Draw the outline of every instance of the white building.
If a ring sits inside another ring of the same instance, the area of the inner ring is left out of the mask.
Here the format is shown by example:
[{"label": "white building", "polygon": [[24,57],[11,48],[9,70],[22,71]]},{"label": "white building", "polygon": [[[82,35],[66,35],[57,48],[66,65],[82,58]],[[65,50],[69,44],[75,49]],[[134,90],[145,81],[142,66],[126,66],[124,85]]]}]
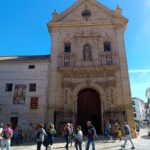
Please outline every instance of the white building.
[{"label": "white building", "polygon": [[49,67],[50,55],[46,55],[42,56],[36,56],[14,57],[0,57],[0,110],[0,114],[4,114],[0,116],[0,121],[1,123],[12,122],[14,127],[18,125],[22,127],[23,128],[27,126],[31,123],[34,125],[40,122],[45,122],[46,113],[47,109],[48,91]]},{"label": "white building", "polygon": [[134,112],[134,119],[137,121],[143,122],[141,121],[145,120],[146,114],[145,103],[143,102],[144,101],[138,98],[132,98],[132,104]]}]

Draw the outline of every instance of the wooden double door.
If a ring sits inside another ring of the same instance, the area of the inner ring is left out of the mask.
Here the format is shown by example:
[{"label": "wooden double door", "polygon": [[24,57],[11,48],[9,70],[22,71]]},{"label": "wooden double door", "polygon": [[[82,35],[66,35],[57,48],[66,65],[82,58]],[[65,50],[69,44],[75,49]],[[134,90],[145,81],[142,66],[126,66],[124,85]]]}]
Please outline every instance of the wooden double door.
[{"label": "wooden double door", "polygon": [[99,95],[95,90],[89,89],[85,89],[83,90],[78,94],[77,107],[77,121],[78,125],[81,125],[82,127],[83,132],[86,132],[86,123],[87,121],[91,121],[94,126],[95,127],[98,134],[101,134],[101,118],[100,111],[101,113],[100,106],[100,99]]}]

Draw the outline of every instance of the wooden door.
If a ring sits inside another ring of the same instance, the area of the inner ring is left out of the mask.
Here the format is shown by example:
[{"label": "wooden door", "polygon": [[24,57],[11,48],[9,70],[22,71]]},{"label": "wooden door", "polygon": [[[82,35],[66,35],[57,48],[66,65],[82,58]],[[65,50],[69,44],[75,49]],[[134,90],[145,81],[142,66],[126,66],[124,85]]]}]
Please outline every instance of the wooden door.
[{"label": "wooden door", "polygon": [[96,128],[98,134],[99,132],[100,134],[100,105],[99,94],[95,91],[91,89],[86,89],[82,91],[81,91],[78,96],[77,107],[77,111],[78,125],[81,125],[84,132],[86,131],[86,123],[87,121],[91,121],[95,128]]}]

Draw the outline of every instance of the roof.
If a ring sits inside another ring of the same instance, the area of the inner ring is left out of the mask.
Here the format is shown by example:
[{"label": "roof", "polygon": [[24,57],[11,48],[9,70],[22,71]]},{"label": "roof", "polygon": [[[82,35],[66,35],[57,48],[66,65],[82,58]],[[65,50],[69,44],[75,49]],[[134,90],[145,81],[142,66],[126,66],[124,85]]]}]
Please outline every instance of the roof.
[{"label": "roof", "polygon": [[50,55],[32,55],[30,56],[0,56],[0,62],[19,62],[17,61],[22,62],[32,62],[37,61],[44,62],[42,61],[46,62],[44,61],[49,62],[50,60]]}]

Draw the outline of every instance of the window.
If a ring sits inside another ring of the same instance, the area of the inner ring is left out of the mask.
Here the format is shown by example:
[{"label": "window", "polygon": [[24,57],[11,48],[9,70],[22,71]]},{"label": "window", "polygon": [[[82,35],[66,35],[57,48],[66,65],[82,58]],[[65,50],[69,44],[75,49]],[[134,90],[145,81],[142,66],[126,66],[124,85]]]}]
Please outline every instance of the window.
[{"label": "window", "polygon": [[67,52],[65,53],[70,52],[71,52],[71,43],[65,43],[64,46],[64,52]]},{"label": "window", "polygon": [[90,9],[89,11],[86,7],[86,9],[82,11],[81,16],[86,18],[91,16],[91,14]]},{"label": "window", "polygon": [[134,115],[135,119],[137,117],[135,112]]},{"label": "window", "polygon": [[7,92],[11,92],[13,87],[13,84],[11,83],[7,83],[6,86],[5,91]]},{"label": "window", "polygon": [[111,51],[111,43],[109,42],[104,42],[104,51]]},{"label": "window", "polygon": [[133,107],[134,112],[136,112],[136,109]]},{"label": "window", "polygon": [[31,69],[35,69],[35,65],[29,65],[28,68]]},{"label": "window", "polygon": [[30,83],[29,86],[29,92],[35,92],[36,90],[36,84],[34,83]]},{"label": "window", "polygon": [[132,101],[132,105],[135,105],[135,103],[136,102]]},{"label": "window", "polygon": [[112,57],[113,56],[110,55],[106,56],[106,61],[107,65],[112,65],[113,63]]}]

